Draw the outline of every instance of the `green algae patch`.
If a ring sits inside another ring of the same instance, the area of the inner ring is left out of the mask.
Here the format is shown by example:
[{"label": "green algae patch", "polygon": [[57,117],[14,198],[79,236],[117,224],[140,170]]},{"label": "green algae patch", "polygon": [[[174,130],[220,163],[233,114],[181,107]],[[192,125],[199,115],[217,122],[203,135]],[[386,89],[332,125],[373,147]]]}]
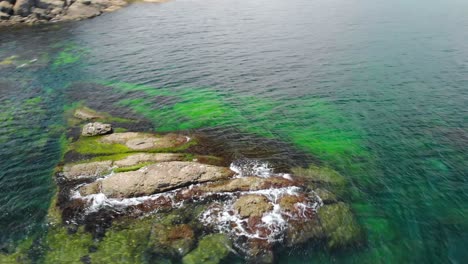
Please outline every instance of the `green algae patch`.
[{"label": "green algae patch", "polygon": [[146,162],[135,165],[124,167],[120,167],[113,170],[116,173],[122,172],[135,171],[140,169],[141,168],[151,164],[154,164],[154,162]]},{"label": "green algae patch", "polygon": [[149,238],[152,226],[153,219],[149,218],[141,219],[127,222],[123,221],[114,224],[110,229],[106,231],[105,237],[100,242],[97,247],[97,251],[90,255],[91,261],[93,263],[127,263],[131,264],[146,263],[145,259],[147,258],[147,250]]},{"label": "green algae patch", "polygon": [[55,192],[55,195],[52,197],[48,211],[47,218],[47,223],[52,226],[56,226],[62,223],[62,217],[61,212],[57,205],[58,198],[58,194],[59,193]]},{"label": "green algae patch", "polygon": [[44,264],[63,263],[80,263],[82,258],[89,254],[89,250],[94,244],[91,234],[84,231],[84,227],[80,227],[75,233],[71,233],[64,227],[50,227],[45,240],[45,246],[47,249],[44,259]]},{"label": "green algae patch", "polygon": [[344,248],[352,245],[358,242],[362,239],[362,233],[360,228],[353,216],[349,206],[341,202],[320,207],[317,212],[320,219],[322,227],[328,237],[327,244],[330,249]]},{"label": "green algae patch", "polygon": [[131,152],[132,150],[124,145],[115,143],[113,144],[102,143],[100,140],[101,137],[80,137],[77,141],[72,144],[71,148],[75,151],[79,153],[84,155],[89,154],[93,155],[115,154],[122,153]]},{"label": "green algae patch", "polygon": [[199,242],[197,248],[192,251],[185,256],[182,261],[183,264],[217,264],[221,262],[230,253],[230,249],[232,245],[229,239],[226,235],[222,234],[213,234],[203,237]]}]

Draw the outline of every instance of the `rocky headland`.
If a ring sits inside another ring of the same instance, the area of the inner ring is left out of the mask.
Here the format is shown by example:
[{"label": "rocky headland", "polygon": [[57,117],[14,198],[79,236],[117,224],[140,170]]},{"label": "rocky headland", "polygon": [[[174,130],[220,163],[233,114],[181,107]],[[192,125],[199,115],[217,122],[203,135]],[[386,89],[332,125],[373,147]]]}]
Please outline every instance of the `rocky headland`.
[{"label": "rocky headland", "polygon": [[[46,250],[42,258],[45,263],[221,263],[228,259],[238,259],[252,263],[274,263],[279,251],[312,244],[323,250],[334,250],[346,248],[360,242],[363,236],[349,206],[342,199],[346,194],[346,181],[338,172],[326,167],[293,168],[287,172],[277,172],[258,161],[250,159],[231,160],[208,153],[200,147],[201,141],[196,135],[170,134],[158,134],[132,131],[119,125],[126,123],[124,119],[116,118],[82,107],[75,110],[69,120],[68,138],[64,144],[65,151],[63,160],[56,170],[55,176],[58,188],[49,210],[47,234],[36,243]],[[23,263],[27,256],[21,250],[33,242],[27,241],[10,255],[0,254],[0,260]]]}]

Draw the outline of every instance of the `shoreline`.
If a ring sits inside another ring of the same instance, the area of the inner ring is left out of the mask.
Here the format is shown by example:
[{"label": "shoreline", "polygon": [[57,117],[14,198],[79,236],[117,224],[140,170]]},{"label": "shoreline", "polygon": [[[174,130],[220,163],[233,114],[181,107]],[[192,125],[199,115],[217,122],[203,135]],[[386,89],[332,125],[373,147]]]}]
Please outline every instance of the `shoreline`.
[{"label": "shoreline", "polygon": [[[4,27],[22,25],[30,25],[49,24],[61,22],[77,21],[96,17],[106,13],[114,12],[136,1],[120,0],[36,0],[0,0],[0,28]],[[157,3],[164,3],[170,0],[145,0],[140,2]]]}]

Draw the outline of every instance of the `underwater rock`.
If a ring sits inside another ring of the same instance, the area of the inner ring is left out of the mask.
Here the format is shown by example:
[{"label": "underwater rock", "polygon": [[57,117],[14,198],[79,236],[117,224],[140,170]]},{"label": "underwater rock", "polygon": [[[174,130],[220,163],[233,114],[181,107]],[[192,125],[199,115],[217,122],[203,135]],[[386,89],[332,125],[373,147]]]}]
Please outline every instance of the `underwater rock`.
[{"label": "underwater rock", "polygon": [[82,135],[85,136],[91,136],[104,135],[109,133],[112,132],[112,126],[109,124],[105,124],[98,122],[94,122],[96,123],[89,123],[84,126],[82,130]]},{"label": "underwater rock", "polygon": [[202,264],[200,263],[209,264],[217,264],[221,262],[229,253],[232,247],[232,243],[226,235],[222,234],[214,234],[203,237],[198,243],[198,247],[185,256],[182,260],[182,264]]},{"label": "underwater rock", "polygon": [[144,167],[137,171],[133,171],[114,174],[100,181],[81,187],[79,192],[83,195],[95,194],[98,189],[108,197],[133,197],[153,194],[171,190],[193,184],[226,179],[232,176],[233,172],[226,168],[192,162],[172,161],[174,162],[164,162],[158,163]]},{"label": "underwater rock", "polygon": [[234,208],[238,213],[241,217],[245,218],[250,217],[261,217],[264,213],[273,209],[273,205],[269,203],[268,199],[262,195],[244,195],[239,198],[234,204]]},{"label": "underwater rock", "polygon": [[100,119],[105,117],[92,110],[84,107],[83,107],[76,109],[73,116],[79,119],[87,121],[89,120]]},{"label": "underwater rock", "polygon": [[360,228],[357,223],[351,211],[349,206],[341,202],[333,204],[324,206],[318,209],[318,215],[320,219],[321,224],[325,233],[328,238],[328,247],[332,249],[337,248],[342,248],[348,246],[360,240],[362,234]]},{"label": "underwater rock", "polygon": [[103,176],[111,172],[112,168],[112,161],[102,161],[98,162],[94,162],[77,164],[67,164],[63,167],[63,171],[59,174],[68,180],[89,179],[93,179],[98,177]]},{"label": "underwater rock", "polygon": [[152,231],[149,239],[151,247],[153,252],[162,255],[170,256],[172,257],[183,256],[192,250],[196,242],[195,238],[195,234],[193,230],[188,224],[172,225],[155,224],[152,229]]}]

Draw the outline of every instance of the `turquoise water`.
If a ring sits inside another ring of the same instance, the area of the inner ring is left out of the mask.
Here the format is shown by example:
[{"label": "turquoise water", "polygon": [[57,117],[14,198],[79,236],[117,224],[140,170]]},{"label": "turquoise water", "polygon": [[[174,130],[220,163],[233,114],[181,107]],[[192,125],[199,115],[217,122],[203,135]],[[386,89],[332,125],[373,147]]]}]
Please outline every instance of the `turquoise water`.
[{"label": "turquoise water", "polygon": [[151,129],[161,132],[184,130],[206,134],[238,157],[260,157],[285,167],[319,161],[341,171],[351,183],[349,202],[367,234],[367,243],[341,252],[318,252],[313,246],[280,253],[279,263],[338,262],[364,263],[399,262],[462,263],[468,256],[465,245],[468,241],[467,125],[468,85],[468,3],[464,1],[337,1],[279,1],[181,0],[160,5],[139,3],[95,19],[75,23],[0,31],[0,211],[0,247],[6,252],[23,238],[44,232],[44,219],[54,189],[51,174],[60,157],[60,138],[64,132],[63,107],[81,101],[92,107],[118,115],[130,116],[148,120]]}]

